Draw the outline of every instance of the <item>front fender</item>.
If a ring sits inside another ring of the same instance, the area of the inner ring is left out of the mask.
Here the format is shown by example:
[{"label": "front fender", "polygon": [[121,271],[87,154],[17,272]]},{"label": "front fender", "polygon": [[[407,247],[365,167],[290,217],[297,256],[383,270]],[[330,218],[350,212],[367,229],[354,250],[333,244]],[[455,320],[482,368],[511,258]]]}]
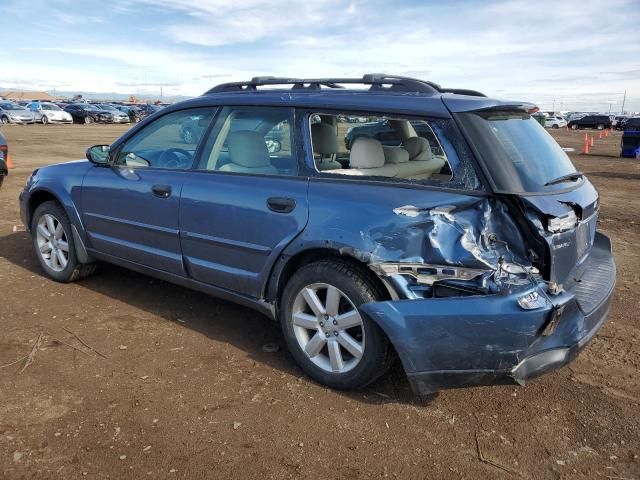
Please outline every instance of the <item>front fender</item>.
[{"label": "front fender", "polygon": [[33,213],[39,204],[52,198],[59,202],[64,209],[72,226],[74,238],[77,244],[79,239],[84,245],[87,240],[86,234],[81,215],[81,190],[84,177],[91,166],[88,161],[80,161],[43,168],[36,172],[31,178],[20,195],[20,202],[21,216],[26,228],[30,231]]}]

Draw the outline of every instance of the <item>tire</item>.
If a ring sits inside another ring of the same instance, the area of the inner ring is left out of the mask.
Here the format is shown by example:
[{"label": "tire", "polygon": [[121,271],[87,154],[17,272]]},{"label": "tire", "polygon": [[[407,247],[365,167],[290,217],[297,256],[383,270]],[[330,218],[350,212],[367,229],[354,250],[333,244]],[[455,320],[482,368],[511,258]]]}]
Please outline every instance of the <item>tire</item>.
[{"label": "tire", "polygon": [[47,116],[45,115],[43,115],[41,119],[41,123],[44,125],[47,125],[49,122],[49,120]]},{"label": "tire", "polygon": [[604,129],[604,125],[602,124],[598,124],[597,126],[597,130],[602,130]]},{"label": "tire", "polygon": [[573,130],[575,130],[579,129],[578,125],[574,124],[572,124],[570,128]]},{"label": "tire", "polygon": [[[96,267],[95,263],[81,264],[77,260],[74,240],[69,220],[63,208],[56,201],[47,201],[37,207],[32,218],[31,228],[32,240],[36,256],[45,273],[52,279],[58,282],[68,283],[85,277],[93,273]],[[51,234],[48,238],[42,234],[41,225],[47,232],[51,233],[50,225],[54,228],[54,233],[59,231],[57,225],[61,225],[61,233],[53,235],[53,243],[56,249],[61,251],[61,255],[66,258],[66,264],[61,263],[59,254],[53,260],[52,256],[55,252],[51,247]],[[66,243],[67,250],[65,253],[63,243]],[[48,218],[52,223],[47,222]]]},{"label": "tire", "polygon": [[[289,350],[296,361],[307,374],[318,382],[333,388],[347,390],[362,388],[384,374],[390,366],[393,351],[386,336],[377,324],[359,312],[358,308],[363,304],[381,300],[385,296],[368,277],[362,266],[342,260],[322,260],[302,267],[289,280],[280,299],[280,321]],[[314,315],[306,296],[312,291],[327,315]],[[327,302],[329,288],[333,293],[332,298],[338,297],[338,302]],[[332,303],[337,307],[323,307]],[[344,323],[342,327],[339,323],[341,316]],[[311,350],[311,356],[304,350]]]},{"label": "tire", "polygon": [[557,124],[553,124],[552,127],[552,129],[558,129],[559,127],[559,125]]},{"label": "tire", "polygon": [[9,122],[9,118],[6,116],[2,116],[0,119],[0,123],[4,124],[8,124]]},{"label": "tire", "polygon": [[84,117],[84,124],[89,124],[93,123],[93,118],[89,115],[88,115]]}]

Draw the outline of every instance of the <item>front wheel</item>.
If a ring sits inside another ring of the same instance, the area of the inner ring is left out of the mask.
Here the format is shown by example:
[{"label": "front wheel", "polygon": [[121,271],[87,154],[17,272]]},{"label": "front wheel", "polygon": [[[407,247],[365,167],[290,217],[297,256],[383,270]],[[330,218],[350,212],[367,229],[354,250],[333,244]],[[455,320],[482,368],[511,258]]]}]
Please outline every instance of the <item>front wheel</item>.
[{"label": "front wheel", "polygon": [[8,124],[9,122],[9,118],[6,116],[2,116],[0,119],[0,123],[4,124]]},{"label": "front wheel", "polygon": [[571,127],[572,130],[577,130],[579,128],[578,125],[574,124],[572,124]]},{"label": "front wheel", "polygon": [[49,120],[47,116],[45,115],[43,115],[41,119],[41,123],[44,125],[47,125],[49,122]]},{"label": "front wheel", "polygon": [[36,255],[42,268],[51,279],[60,282],[70,282],[89,275],[95,270],[95,264],[82,264],[77,261],[74,241],[71,231],[71,225],[63,208],[57,202],[49,201],[38,206],[33,216],[31,227],[32,239]]},{"label": "front wheel", "polygon": [[363,268],[355,264],[341,260],[326,260],[310,264],[297,271],[286,285],[281,300],[281,324],[290,353],[306,373],[319,382],[334,388],[348,390],[360,388],[370,383],[386,372],[390,364],[391,348],[386,336],[377,324],[366,317],[358,310],[361,305],[382,299],[384,295],[369,278]]},{"label": "front wheel", "polygon": [[597,126],[597,130],[602,130],[604,129],[604,125],[600,124],[598,125]]},{"label": "front wheel", "polygon": [[558,129],[559,127],[559,125],[557,124],[553,124],[552,127],[552,129]]},{"label": "front wheel", "polygon": [[90,116],[88,115],[84,117],[84,123],[87,124],[91,124],[93,122],[93,118]]}]

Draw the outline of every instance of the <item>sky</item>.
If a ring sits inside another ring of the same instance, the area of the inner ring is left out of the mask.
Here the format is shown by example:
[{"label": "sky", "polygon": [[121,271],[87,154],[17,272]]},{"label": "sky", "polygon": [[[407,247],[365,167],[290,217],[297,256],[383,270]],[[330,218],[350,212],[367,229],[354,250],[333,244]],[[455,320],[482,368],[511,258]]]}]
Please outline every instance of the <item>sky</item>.
[{"label": "sky", "polygon": [[544,109],[620,111],[625,90],[627,110],[640,111],[640,0],[573,1],[569,0],[400,1],[320,0],[81,0],[0,0],[0,89],[25,89],[73,92],[115,92],[125,94],[175,95],[196,96],[218,83],[266,75],[297,77],[360,76],[364,73],[378,72],[419,77],[450,87],[477,89],[493,97],[533,101]]}]

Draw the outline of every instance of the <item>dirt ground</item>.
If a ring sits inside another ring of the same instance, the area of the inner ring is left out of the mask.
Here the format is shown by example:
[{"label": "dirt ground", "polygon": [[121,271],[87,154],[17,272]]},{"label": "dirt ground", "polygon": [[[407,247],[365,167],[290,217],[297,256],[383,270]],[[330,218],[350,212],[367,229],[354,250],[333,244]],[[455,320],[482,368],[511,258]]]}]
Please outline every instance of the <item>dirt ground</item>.
[{"label": "dirt ground", "polygon": [[[640,330],[637,319],[640,308],[640,162],[618,157],[620,133],[595,142],[592,156],[570,155],[602,193],[602,207],[599,228],[612,237],[618,268],[618,283],[608,324],[572,365],[522,387],[504,386],[445,391],[431,398],[414,398],[399,367],[377,383],[357,393],[341,393],[315,384],[298,369],[284,347],[275,353],[263,353],[262,346],[271,342],[285,346],[277,325],[253,311],[106,264],[95,276],[74,284],[59,284],[46,279],[40,271],[27,234],[12,229],[20,223],[17,196],[30,172],[37,166],[82,157],[87,146],[113,141],[126,126],[34,126],[3,126],[15,164],[0,193],[0,478],[262,478],[468,478],[579,478],[640,479]],[[553,131],[560,145],[580,149],[584,132]],[[29,366],[22,371],[25,360],[5,366],[31,353],[41,334],[41,344]]]}]

